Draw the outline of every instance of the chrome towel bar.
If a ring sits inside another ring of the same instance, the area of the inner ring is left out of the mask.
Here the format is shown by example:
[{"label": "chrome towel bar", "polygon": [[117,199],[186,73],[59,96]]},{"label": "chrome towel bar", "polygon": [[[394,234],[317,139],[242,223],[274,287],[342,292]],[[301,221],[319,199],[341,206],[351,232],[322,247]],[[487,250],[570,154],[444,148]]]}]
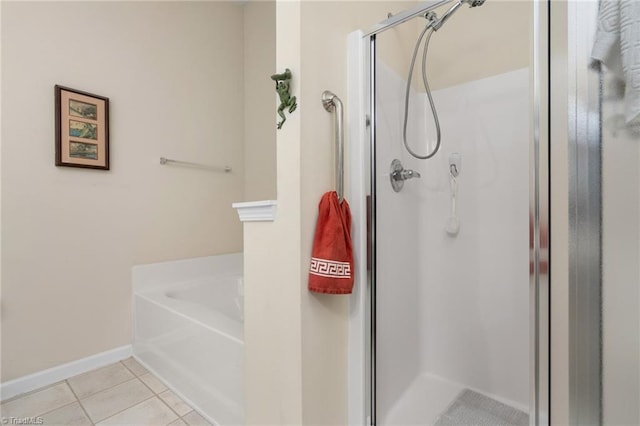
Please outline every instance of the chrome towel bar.
[{"label": "chrome towel bar", "polygon": [[232,168],[228,166],[215,166],[196,163],[192,162],[182,161],[170,159],[164,157],[160,157],[160,164],[163,165],[172,164],[185,166],[189,167],[214,171],[221,171],[225,173],[230,173],[232,170]]},{"label": "chrome towel bar", "polygon": [[335,175],[336,190],[340,203],[343,199],[344,195],[344,142],[343,119],[343,106],[339,97],[330,91],[327,90],[322,93],[322,103],[325,109],[329,112],[335,112],[335,146],[336,152],[335,156],[336,160]]}]

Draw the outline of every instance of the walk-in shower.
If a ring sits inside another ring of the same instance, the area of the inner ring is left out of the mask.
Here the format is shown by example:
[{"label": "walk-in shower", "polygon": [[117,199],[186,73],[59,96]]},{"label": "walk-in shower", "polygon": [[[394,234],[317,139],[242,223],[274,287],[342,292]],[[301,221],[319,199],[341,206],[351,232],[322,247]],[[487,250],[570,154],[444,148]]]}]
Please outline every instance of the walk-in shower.
[{"label": "walk-in shower", "polygon": [[[536,170],[547,159],[537,151],[537,95],[540,64],[529,54],[540,27],[532,2],[445,1],[428,2],[396,14],[359,37],[362,58],[363,105],[366,127],[361,134],[369,146],[362,151],[369,160],[363,173],[368,215],[368,251],[366,309],[368,370],[364,396],[369,424],[384,425],[543,425],[548,421],[548,349],[545,328],[549,300],[541,289],[547,274],[539,268],[541,233],[547,231],[539,200],[546,197]],[[417,59],[421,60],[421,79],[413,77]],[[455,14],[466,4],[474,9]],[[367,229],[357,228],[354,241]],[[351,198],[357,211],[357,195]]]}]

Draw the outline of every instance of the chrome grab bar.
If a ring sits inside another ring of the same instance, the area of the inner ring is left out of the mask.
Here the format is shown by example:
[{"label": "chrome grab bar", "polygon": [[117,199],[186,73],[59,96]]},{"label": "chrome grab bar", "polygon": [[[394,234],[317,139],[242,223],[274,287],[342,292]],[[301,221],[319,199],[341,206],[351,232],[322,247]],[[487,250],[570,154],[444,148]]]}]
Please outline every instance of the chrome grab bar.
[{"label": "chrome grab bar", "polygon": [[228,166],[220,167],[222,166],[214,166],[184,161],[169,159],[164,157],[160,157],[160,165],[173,164],[180,165],[195,168],[208,170],[215,171],[222,171],[229,174],[232,170],[232,168]]},{"label": "chrome grab bar", "polygon": [[344,195],[344,142],[343,119],[343,106],[339,97],[330,91],[327,90],[322,93],[322,103],[325,109],[329,112],[335,112],[335,134],[336,164],[335,173],[336,191],[340,202],[342,202]]}]

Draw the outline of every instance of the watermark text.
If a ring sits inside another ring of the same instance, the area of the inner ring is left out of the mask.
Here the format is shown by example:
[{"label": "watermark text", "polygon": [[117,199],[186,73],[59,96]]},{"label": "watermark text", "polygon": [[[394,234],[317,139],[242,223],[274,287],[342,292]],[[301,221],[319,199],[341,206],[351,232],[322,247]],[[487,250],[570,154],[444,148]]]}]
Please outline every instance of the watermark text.
[{"label": "watermark text", "polygon": [[8,416],[10,417],[1,417],[0,422],[4,425],[43,425],[45,420],[41,417],[14,417]]}]

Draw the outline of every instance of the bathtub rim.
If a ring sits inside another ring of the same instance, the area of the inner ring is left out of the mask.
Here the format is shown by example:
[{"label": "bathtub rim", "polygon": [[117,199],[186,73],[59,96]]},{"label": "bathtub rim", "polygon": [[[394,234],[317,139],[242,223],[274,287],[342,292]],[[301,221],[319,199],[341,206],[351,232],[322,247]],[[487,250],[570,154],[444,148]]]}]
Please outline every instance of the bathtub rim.
[{"label": "bathtub rim", "polygon": [[[167,292],[171,291],[194,282],[196,280],[180,283],[176,283],[172,285],[159,286],[156,290],[138,293],[134,293],[134,319],[137,312],[136,302],[136,298],[141,298],[173,314],[194,322],[199,325],[209,330],[222,335],[232,340],[241,345],[244,345],[244,325],[242,321],[236,320],[229,317],[220,312],[196,303],[167,296]],[[135,329],[134,331],[134,342],[135,340]]]},{"label": "bathtub rim", "polygon": [[145,293],[176,284],[201,278],[208,277],[222,276],[232,274],[243,275],[243,252],[232,253],[154,263],[136,265],[132,266],[132,294]]}]

